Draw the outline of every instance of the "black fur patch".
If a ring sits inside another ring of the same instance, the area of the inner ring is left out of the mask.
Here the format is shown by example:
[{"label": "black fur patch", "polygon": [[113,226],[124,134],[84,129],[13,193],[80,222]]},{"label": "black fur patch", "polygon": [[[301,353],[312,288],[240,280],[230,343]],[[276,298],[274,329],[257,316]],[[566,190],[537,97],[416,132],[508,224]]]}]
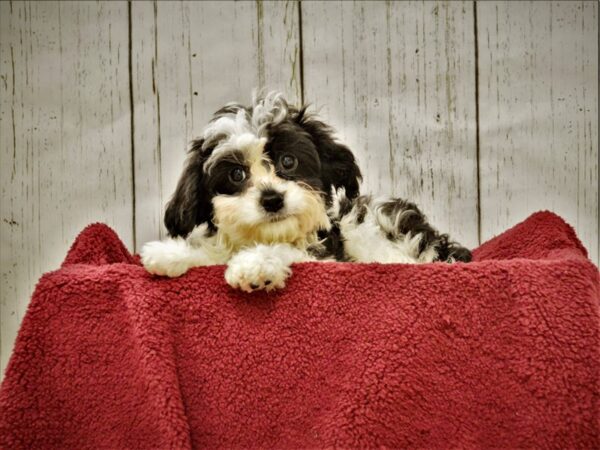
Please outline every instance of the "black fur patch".
[{"label": "black fur patch", "polygon": [[357,222],[362,223],[366,214],[368,204],[370,200],[370,196],[362,196],[352,199],[342,195],[338,199],[338,211],[336,216],[330,216],[332,225],[330,230],[320,230],[318,234],[320,244],[317,251],[311,251],[312,255],[320,259],[333,258],[338,261],[343,262],[351,261],[353,259],[346,253],[344,244],[345,239],[340,229],[339,224],[340,219],[350,214],[355,209],[357,213]]},{"label": "black fur patch", "polygon": [[[268,129],[269,138],[265,147],[265,152],[269,157],[275,167],[278,176],[285,179],[296,181],[301,181],[318,191],[323,191],[323,183],[321,175],[322,167],[318,152],[309,135],[299,126],[292,121],[287,120],[282,123]],[[282,158],[287,155],[292,155],[298,159],[298,164],[296,168],[290,171],[285,169],[280,162]]]},{"label": "black fur patch", "polygon": [[350,261],[344,250],[344,240],[338,225],[334,224],[329,230],[320,230],[318,236],[320,241],[319,244],[309,247],[309,253],[318,259],[328,259],[332,258],[337,261],[344,262]]},{"label": "black fur patch", "polygon": [[178,182],[175,192],[167,205],[164,220],[166,228],[171,236],[187,236],[197,224],[208,223],[209,227],[213,229],[211,196],[207,194],[204,184],[203,175],[203,165],[212,152],[214,148],[203,149],[204,140],[200,139],[192,143],[183,173]]},{"label": "black fur patch", "polygon": [[344,188],[348,198],[353,199],[359,195],[359,184],[362,179],[362,175],[353,155],[349,148],[342,144],[335,141],[333,137],[333,131],[330,127],[306,113],[306,106],[295,114],[294,119],[310,137],[318,152],[322,167],[321,172],[321,178],[326,199],[327,204],[330,205],[332,186],[336,190],[340,188]]}]

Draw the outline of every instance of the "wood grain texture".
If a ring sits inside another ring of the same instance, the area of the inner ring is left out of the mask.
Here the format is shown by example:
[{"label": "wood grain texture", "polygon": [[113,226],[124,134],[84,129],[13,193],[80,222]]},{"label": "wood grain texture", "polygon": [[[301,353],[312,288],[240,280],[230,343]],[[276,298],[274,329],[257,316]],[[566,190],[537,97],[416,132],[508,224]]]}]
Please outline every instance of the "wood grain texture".
[{"label": "wood grain texture", "polygon": [[96,3],[20,2],[2,2],[0,6],[1,116],[1,139],[0,166],[2,195],[1,218],[1,292],[0,319],[2,372],[7,363],[14,339],[36,282],[43,273],[58,267],[78,232],[91,222],[103,221],[114,227],[126,244],[132,246],[132,195],[128,79],[128,36],[126,19],[127,6],[125,2]]},{"label": "wood grain texture", "polygon": [[598,263],[598,2],[478,2],[480,90],[481,182],[481,218],[483,239],[487,239],[520,221],[536,210],[549,209],[560,215],[573,225],[593,260]]},{"label": "wood grain texture", "polygon": [[472,3],[449,2],[302,2],[305,100],[321,107],[322,116],[338,130],[341,140],[347,143],[357,156],[364,176],[363,193],[399,196],[416,202],[439,229],[449,232],[467,246],[477,246],[477,212],[474,31]]},{"label": "wood grain texture", "polygon": [[174,191],[190,141],[200,135],[214,112],[229,101],[250,102],[252,89],[257,88],[283,91],[293,103],[301,99],[300,56],[297,2],[184,2],[132,3],[132,22],[135,112],[136,230],[138,249],[146,242],[165,236],[162,218],[165,204]]}]

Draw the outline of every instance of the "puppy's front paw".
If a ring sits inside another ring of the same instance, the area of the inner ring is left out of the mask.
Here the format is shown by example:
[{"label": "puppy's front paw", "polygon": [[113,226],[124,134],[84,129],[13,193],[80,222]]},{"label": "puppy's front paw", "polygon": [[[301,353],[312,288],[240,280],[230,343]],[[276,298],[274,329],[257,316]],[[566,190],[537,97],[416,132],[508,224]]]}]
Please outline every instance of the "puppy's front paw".
[{"label": "puppy's front paw", "polygon": [[144,245],[140,253],[141,261],[147,271],[160,276],[177,277],[183,275],[189,268],[181,256],[185,250],[179,243],[174,241],[168,242],[154,241]]},{"label": "puppy's front paw", "polygon": [[285,287],[285,281],[291,273],[290,266],[276,256],[271,254],[267,251],[263,251],[260,246],[254,249],[241,251],[231,258],[225,273],[225,278],[228,284],[234,288],[238,288],[246,292],[250,292],[263,289],[270,291],[277,288],[281,288]]},{"label": "puppy's front paw", "polygon": [[448,250],[448,255],[447,262],[453,263],[456,262],[470,262],[472,259],[472,255],[471,251],[457,243],[449,243]]}]

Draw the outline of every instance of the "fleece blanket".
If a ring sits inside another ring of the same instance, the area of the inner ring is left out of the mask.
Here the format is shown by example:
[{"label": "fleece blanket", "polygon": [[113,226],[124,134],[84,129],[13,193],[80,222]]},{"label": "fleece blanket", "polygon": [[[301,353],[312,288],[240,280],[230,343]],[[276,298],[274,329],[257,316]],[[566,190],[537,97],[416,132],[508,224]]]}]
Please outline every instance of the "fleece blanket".
[{"label": "fleece blanket", "polygon": [[149,276],[109,227],[97,224],[83,230],[59,270],[43,276],[34,293],[0,391],[0,447],[5,448],[368,448],[599,448],[600,321],[599,314],[599,275],[570,226],[549,212],[538,213],[475,250],[473,264],[386,265],[341,263],[305,263],[295,265],[287,287],[280,292],[248,294],[230,289],[223,280],[223,265],[194,269],[178,280]]}]

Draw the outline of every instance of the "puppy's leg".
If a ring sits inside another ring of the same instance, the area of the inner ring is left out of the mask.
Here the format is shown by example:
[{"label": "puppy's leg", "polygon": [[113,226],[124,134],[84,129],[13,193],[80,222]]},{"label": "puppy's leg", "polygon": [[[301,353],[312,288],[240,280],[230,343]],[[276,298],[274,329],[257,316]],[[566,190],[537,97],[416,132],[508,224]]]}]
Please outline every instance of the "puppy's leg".
[{"label": "puppy's leg", "polygon": [[156,241],[150,242],[144,245],[140,254],[142,263],[148,272],[158,275],[172,277],[177,277],[182,275],[190,269],[194,267],[224,263],[227,258],[220,258],[210,238],[206,236],[206,227],[197,226],[186,239],[180,237],[174,238],[169,238],[163,241]]},{"label": "puppy's leg", "polygon": [[460,261],[465,262],[471,261],[471,252],[456,242],[450,240],[448,234],[441,234],[432,226],[428,222],[425,216],[415,204],[401,199],[395,199],[383,203],[378,207],[380,216],[389,219],[380,222],[387,225],[386,230],[392,239],[409,234],[418,238],[418,247],[415,255],[419,262],[441,261],[450,262]]},{"label": "puppy's leg", "polygon": [[240,251],[229,260],[227,269],[225,273],[225,279],[229,285],[247,292],[264,289],[268,291],[285,286],[285,282],[291,273],[290,265],[295,262],[314,260],[305,252],[287,244],[260,244]]}]

